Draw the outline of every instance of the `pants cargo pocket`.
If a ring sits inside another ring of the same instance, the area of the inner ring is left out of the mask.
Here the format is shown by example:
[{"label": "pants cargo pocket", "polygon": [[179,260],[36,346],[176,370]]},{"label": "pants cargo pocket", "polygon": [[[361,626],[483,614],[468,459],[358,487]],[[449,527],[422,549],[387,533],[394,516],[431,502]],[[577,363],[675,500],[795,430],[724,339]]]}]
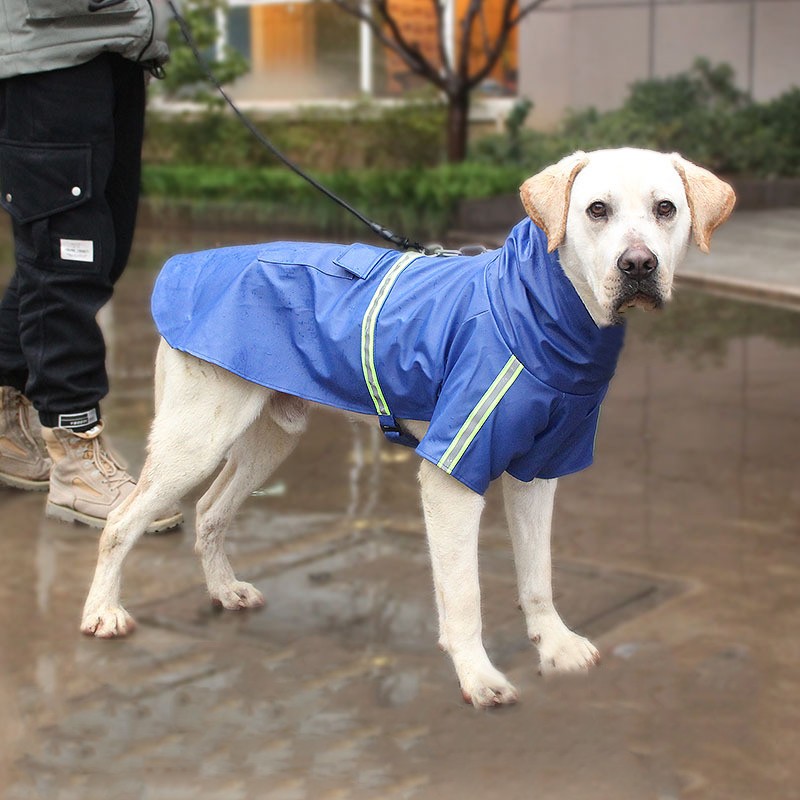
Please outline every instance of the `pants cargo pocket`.
[{"label": "pants cargo pocket", "polygon": [[91,224],[81,224],[74,235],[56,231],[53,224],[54,220],[88,202],[92,198],[91,164],[91,145],[28,144],[0,139],[0,204],[10,214],[22,236],[18,237],[18,255],[44,269],[57,269],[72,268],[93,270],[98,258],[99,243],[93,234]]}]

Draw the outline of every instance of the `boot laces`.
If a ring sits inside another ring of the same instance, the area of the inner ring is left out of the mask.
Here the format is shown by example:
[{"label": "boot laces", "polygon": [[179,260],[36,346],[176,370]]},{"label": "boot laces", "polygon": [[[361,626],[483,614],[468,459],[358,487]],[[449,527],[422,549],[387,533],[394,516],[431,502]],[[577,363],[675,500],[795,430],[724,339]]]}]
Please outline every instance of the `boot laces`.
[{"label": "boot laces", "polygon": [[84,447],[83,458],[92,461],[95,467],[109,485],[116,488],[133,480],[127,472],[116,455],[101,438],[102,426],[99,430],[92,429],[84,434],[78,434],[85,442]]}]

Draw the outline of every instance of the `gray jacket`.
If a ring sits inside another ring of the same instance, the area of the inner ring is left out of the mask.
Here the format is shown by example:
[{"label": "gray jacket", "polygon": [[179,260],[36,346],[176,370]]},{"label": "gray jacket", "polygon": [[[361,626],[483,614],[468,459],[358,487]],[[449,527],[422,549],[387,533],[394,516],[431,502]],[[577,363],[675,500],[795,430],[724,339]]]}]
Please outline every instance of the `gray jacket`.
[{"label": "gray jacket", "polygon": [[105,51],[116,52],[129,59],[150,66],[163,64],[167,59],[166,29],[170,13],[166,0],[2,0],[0,11],[0,78],[64,68],[84,63]]}]

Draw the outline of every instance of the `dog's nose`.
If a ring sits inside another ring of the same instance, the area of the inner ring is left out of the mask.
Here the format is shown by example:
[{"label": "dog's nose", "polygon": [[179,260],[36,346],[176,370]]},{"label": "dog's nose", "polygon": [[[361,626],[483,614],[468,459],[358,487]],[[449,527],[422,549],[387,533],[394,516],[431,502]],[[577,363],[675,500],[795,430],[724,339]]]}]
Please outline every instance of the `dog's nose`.
[{"label": "dog's nose", "polygon": [[649,275],[658,267],[658,260],[656,256],[649,248],[642,246],[635,246],[625,250],[619,258],[617,262],[618,269],[631,278],[640,279]]}]

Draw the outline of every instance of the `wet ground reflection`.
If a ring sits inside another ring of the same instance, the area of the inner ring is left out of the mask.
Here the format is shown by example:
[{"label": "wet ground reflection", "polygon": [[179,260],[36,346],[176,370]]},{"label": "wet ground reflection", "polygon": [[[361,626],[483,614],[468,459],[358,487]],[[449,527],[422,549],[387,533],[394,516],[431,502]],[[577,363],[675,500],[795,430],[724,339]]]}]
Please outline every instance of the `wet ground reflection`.
[{"label": "wet ground reflection", "polygon": [[[555,526],[558,600],[566,620],[594,638],[606,660],[590,678],[539,680],[515,604],[513,571],[497,492],[490,492],[481,546],[486,638],[491,653],[522,691],[523,703],[505,714],[481,715],[462,705],[449,664],[436,652],[432,597],[417,498],[413,453],[383,445],[376,430],[339,426],[332,415],[318,414],[297,453],[244,508],[229,539],[233,564],[268,597],[265,611],[238,615],[215,612],[206,600],[193,550],[192,502],[184,504],[190,522],[172,536],[145,538],[128,559],[125,576],[129,604],[141,627],[127,642],[98,642],[81,637],[76,628],[95,557],[96,533],[42,519],[43,497],[0,489],[0,794],[9,798],[531,798],[789,798],[799,796],[797,607],[800,596],[800,498],[796,470],[800,425],[800,318],[796,313],[681,291],[668,313],[633,316],[621,365],[604,408],[594,468],[561,482]],[[138,470],[152,401],[152,360],[156,339],[146,310],[155,267],[173,251],[259,239],[252,231],[140,234],[134,262],[104,316],[113,389],[104,409],[115,442]],[[8,264],[8,240],[0,238],[0,262]]]}]

